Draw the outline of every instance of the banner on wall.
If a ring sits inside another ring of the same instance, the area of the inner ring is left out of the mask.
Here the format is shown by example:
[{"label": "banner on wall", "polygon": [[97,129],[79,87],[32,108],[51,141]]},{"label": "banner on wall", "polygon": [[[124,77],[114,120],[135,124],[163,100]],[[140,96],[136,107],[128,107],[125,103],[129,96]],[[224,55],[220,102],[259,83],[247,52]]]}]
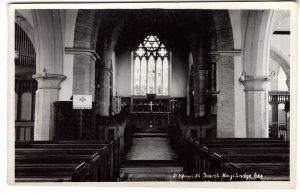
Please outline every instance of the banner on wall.
[{"label": "banner on wall", "polygon": [[73,98],[73,109],[92,109],[92,95],[81,95],[77,94],[76,96],[74,93]]}]

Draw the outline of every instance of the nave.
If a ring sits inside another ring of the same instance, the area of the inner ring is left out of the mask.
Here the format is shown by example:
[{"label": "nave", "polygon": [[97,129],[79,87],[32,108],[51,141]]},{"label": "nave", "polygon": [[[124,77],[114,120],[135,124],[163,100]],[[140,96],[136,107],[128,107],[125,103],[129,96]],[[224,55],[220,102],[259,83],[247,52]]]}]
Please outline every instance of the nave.
[{"label": "nave", "polygon": [[112,141],[50,141],[16,142],[15,156],[15,174],[16,182],[124,182],[147,181],[260,181],[289,181],[290,177],[289,154],[289,141],[275,139],[257,138],[248,139],[238,138],[209,139],[197,138],[191,138],[179,136],[180,132],[180,127],[173,124],[168,128],[168,132],[162,129],[157,130],[149,129],[140,130],[134,129],[133,133],[129,134],[125,132],[124,137],[119,137]]},{"label": "nave", "polygon": [[291,181],[290,158],[290,150],[295,144],[289,141],[294,136],[290,126],[290,54],[290,22],[291,12],[271,9],[260,10],[202,9],[192,9],[84,9],[72,10],[56,9],[52,10],[26,9],[15,10],[15,51],[14,55],[15,69],[15,101],[14,112],[15,135],[11,144],[15,146],[15,182],[108,182],[155,181]]},{"label": "nave", "polygon": [[182,172],[183,168],[180,164],[179,160],[177,155],[171,146],[169,138],[167,133],[163,130],[153,130],[145,129],[133,134],[133,142],[132,147],[126,156],[124,164],[121,167],[121,173],[120,177],[121,181],[175,181],[174,174]]}]

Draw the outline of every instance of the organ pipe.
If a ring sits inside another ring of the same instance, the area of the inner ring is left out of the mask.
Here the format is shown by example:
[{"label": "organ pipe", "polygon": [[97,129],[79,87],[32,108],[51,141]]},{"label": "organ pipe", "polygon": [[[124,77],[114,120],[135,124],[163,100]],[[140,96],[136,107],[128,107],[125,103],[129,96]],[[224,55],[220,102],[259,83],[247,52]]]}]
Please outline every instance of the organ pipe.
[{"label": "organ pipe", "polygon": [[36,55],[33,44],[23,29],[17,24],[15,24],[15,51],[18,55],[18,57],[16,59],[16,65],[23,66],[35,66]]}]

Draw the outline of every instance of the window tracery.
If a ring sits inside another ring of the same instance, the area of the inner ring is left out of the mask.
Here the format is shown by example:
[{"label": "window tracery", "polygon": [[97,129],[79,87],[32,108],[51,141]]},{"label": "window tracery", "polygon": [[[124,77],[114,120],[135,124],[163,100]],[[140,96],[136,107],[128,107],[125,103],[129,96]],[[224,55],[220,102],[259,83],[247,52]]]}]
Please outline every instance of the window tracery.
[{"label": "window tracery", "polygon": [[163,96],[169,95],[169,52],[165,45],[161,42],[157,36],[152,35],[148,35],[138,47],[134,51],[134,58],[133,62],[134,70],[134,95],[143,95],[150,94],[165,95]]}]

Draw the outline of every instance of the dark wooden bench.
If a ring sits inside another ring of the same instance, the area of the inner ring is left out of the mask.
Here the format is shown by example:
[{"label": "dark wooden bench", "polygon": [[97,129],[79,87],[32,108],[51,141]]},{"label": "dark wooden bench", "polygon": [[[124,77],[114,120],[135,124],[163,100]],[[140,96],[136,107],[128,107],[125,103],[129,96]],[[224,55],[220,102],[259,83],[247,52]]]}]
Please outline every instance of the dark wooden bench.
[{"label": "dark wooden bench", "polygon": [[[53,142],[49,141],[45,141],[16,143],[15,153],[16,181],[112,181],[117,176],[118,160],[118,140],[111,142],[104,142],[68,141]],[[82,166],[77,166],[79,164]]]},{"label": "dark wooden bench", "polygon": [[[107,145],[108,147],[108,154],[112,154],[113,155],[109,158],[112,158],[112,163],[115,170],[114,169],[113,175],[114,173],[114,178],[117,178],[119,176],[120,160],[120,143],[119,139],[117,139],[113,141],[62,141],[37,141],[29,143],[27,142],[20,142],[16,143],[16,148],[20,147],[24,148],[28,147],[33,148],[80,148],[84,149],[95,148],[98,146],[103,147],[101,146]],[[70,153],[74,153],[74,150],[73,152]]]},{"label": "dark wooden bench", "polygon": [[18,182],[72,182],[81,182],[85,181],[89,179],[88,174],[88,168],[84,162],[83,162],[79,164],[16,164],[15,169],[15,181]]},{"label": "dark wooden bench", "polygon": [[233,138],[229,141],[225,139],[225,141],[221,140],[211,142],[207,141],[195,141],[200,145],[205,144],[211,152],[214,152],[221,156],[225,161],[233,163],[237,167],[247,173],[250,173],[251,175],[260,173],[264,176],[263,180],[271,180],[277,178],[273,175],[278,175],[284,180],[288,180],[289,176],[289,142],[285,141],[277,140],[273,140],[257,139],[257,142],[254,138],[249,140],[245,139],[245,141],[239,140],[235,141]]},{"label": "dark wooden bench", "polygon": [[[249,174],[253,176],[255,174],[262,174],[263,176],[262,180],[289,180],[289,142],[280,140],[258,139],[206,139],[194,140],[189,138],[184,140],[185,146],[186,159],[185,164],[185,169],[188,174],[200,174],[201,180],[205,180],[202,175],[204,174],[211,175],[218,175],[218,178],[212,178],[216,181],[227,179],[220,176],[225,173],[229,175],[234,174]],[[260,180],[260,178],[252,178],[249,180]],[[235,180],[243,180],[243,178],[235,178]]]}]

